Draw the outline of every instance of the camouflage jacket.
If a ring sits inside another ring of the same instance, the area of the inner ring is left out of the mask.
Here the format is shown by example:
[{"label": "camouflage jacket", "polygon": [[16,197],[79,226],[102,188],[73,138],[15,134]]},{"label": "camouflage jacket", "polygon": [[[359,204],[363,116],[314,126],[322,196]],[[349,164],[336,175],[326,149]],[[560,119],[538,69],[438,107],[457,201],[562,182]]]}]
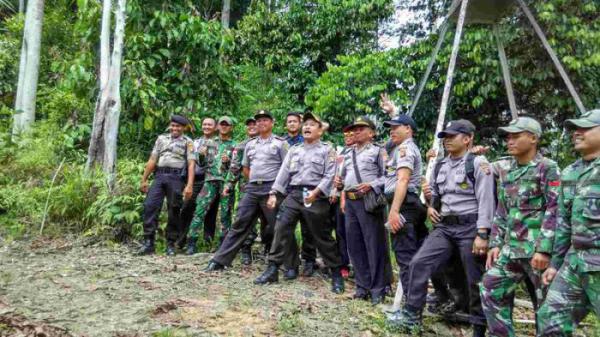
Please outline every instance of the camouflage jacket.
[{"label": "camouflage jacket", "polygon": [[512,159],[507,170],[499,175],[498,202],[492,228],[490,246],[502,248],[502,253],[512,258],[531,258],[535,252],[551,254],[553,247],[555,230],[557,221],[558,197],[560,183],[557,163],[538,154],[528,165],[519,165],[516,160]]},{"label": "camouflage jacket", "polygon": [[562,265],[565,257],[571,265],[578,266],[583,272],[600,271],[600,157],[591,162],[586,162],[580,159],[565,169],[561,177],[561,184],[559,202],[559,213],[556,236],[552,261],[552,266],[557,269]]},{"label": "camouflage jacket", "polygon": [[240,190],[244,190],[243,189],[247,181],[245,177],[242,174],[242,161],[244,154],[245,148],[248,142],[254,138],[248,138],[237,144],[233,150],[232,155],[230,167],[228,172],[226,178],[227,183],[229,183],[232,189],[239,180],[240,182]]},{"label": "camouflage jacket", "polygon": [[[200,158],[206,162],[206,172],[205,181],[225,180],[225,177],[229,169],[232,157],[232,153],[236,143],[232,140],[222,140],[219,138],[209,140],[205,144],[205,153],[200,152]],[[222,156],[225,155],[230,159],[227,161],[223,163]]]}]

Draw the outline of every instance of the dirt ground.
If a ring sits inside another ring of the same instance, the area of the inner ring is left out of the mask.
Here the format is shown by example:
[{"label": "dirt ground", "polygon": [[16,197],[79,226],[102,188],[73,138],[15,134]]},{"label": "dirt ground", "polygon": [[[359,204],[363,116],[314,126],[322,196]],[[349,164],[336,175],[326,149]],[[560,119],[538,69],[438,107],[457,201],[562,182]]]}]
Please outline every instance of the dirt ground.
[{"label": "dirt ground", "polygon": [[[398,336],[392,331],[387,330],[381,308],[372,306],[367,302],[351,300],[352,283],[348,282],[345,295],[335,295],[329,291],[329,281],[322,277],[303,278],[267,286],[255,286],[252,282],[264,268],[264,263],[258,262],[249,267],[243,267],[238,264],[225,272],[209,274],[201,272],[209,258],[210,254],[199,254],[193,257],[181,255],[171,258],[159,255],[144,257],[133,256],[131,247],[80,240],[38,241],[0,243],[0,336],[328,336]],[[460,325],[448,325],[435,317],[426,317],[424,336],[471,336],[468,327]],[[531,334],[531,328],[523,327],[523,336]]]}]

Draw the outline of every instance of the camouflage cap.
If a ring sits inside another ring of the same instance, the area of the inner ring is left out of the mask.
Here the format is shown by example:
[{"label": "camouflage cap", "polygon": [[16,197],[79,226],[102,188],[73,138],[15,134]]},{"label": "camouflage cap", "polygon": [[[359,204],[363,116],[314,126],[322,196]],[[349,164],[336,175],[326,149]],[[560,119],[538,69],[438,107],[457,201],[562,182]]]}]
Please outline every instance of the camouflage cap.
[{"label": "camouflage cap", "polygon": [[591,110],[587,112],[577,119],[570,119],[566,120],[565,124],[567,128],[592,128],[600,125],[600,109],[594,109],[596,110]]},{"label": "camouflage cap", "polygon": [[542,132],[542,128],[539,122],[532,118],[528,117],[519,117],[511,121],[508,126],[497,128],[501,131],[507,133],[512,133],[529,132],[537,136],[537,137],[541,137]]},{"label": "camouflage cap", "polygon": [[231,126],[232,124],[233,126],[233,122],[232,118],[231,118],[227,116],[223,116],[219,118],[218,123],[219,124],[225,123]]},{"label": "camouflage cap", "polygon": [[319,116],[310,111],[308,111],[303,115],[302,120],[304,122],[305,122],[310,119],[314,120],[322,126],[323,124],[323,123]]}]

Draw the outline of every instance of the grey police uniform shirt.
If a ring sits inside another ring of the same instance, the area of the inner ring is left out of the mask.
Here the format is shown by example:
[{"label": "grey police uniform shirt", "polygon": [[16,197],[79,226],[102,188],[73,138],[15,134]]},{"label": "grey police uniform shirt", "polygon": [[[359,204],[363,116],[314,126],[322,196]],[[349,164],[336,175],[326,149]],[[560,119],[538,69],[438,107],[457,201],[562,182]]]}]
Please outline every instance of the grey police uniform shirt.
[{"label": "grey police uniform shirt", "polygon": [[176,138],[174,138],[169,134],[163,134],[158,137],[151,153],[151,156],[157,160],[157,167],[164,168],[171,168],[182,169],[186,164],[186,156],[188,161],[196,159],[193,150],[193,143],[190,138],[183,135]]},{"label": "grey police uniform shirt", "polygon": [[491,166],[485,157],[481,156],[475,157],[474,162],[475,186],[467,176],[465,170],[466,155],[458,159],[443,158],[439,173],[436,179],[438,190],[435,189],[433,183],[431,183],[431,189],[434,196],[441,196],[441,216],[455,215],[478,214],[477,228],[485,228],[490,229],[494,213],[495,204],[494,187],[494,177]]},{"label": "grey police uniform shirt", "polygon": [[249,183],[264,182],[270,182],[274,181],[285,158],[289,147],[288,143],[283,138],[272,135],[266,139],[259,137],[253,139],[247,143],[242,161],[242,166],[250,168]]},{"label": "grey police uniform shirt", "polygon": [[[368,183],[378,194],[383,192],[385,180],[384,172],[387,155],[385,151],[382,147],[369,143],[360,148],[353,146],[353,150],[356,151],[357,166],[363,183]],[[353,162],[353,151],[351,150],[346,152],[342,168],[341,176],[344,183],[344,191],[354,191],[359,183],[355,173]]]},{"label": "grey police uniform shirt", "polygon": [[295,145],[290,148],[273,185],[271,189],[285,195],[288,186],[315,186],[321,191],[324,196],[328,196],[332,189],[336,168],[336,153],[334,148],[328,144],[319,141],[313,144],[302,143]]},{"label": "grey police uniform shirt", "polygon": [[408,138],[393,149],[386,164],[385,181],[385,194],[387,195],[394,194],[397,182],[397,172],[403,168],[408,168],[411,172],[408,187],[408,192],[418,193],[422,174],[422,158],[419,149],[412,138]]}]

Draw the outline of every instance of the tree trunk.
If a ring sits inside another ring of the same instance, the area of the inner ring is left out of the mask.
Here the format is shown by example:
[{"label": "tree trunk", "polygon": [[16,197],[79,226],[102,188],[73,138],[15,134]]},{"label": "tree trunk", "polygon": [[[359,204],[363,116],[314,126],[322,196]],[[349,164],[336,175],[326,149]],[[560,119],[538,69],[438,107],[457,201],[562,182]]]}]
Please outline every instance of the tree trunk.
[{"label": "tree trunk", "polygon": [[221,16],[222,27],[227,30],[230,26],[230,16],[231,0],[223,0],[223,4]]},{"label": "tree trunk", "polygon": [[117,4],[114,37],[112,55],[109,55],[110,49],[110,30],[111,0],[104,0],[101,37],[100,86],[100,91],[94,116],[94,122],[88,155],[87,170],[100,165],[109,178],[109,186],[113,188],[117,149],[117,140],[121,107],[120,90],[120,81],[126,17],[126,0],[118,0]]},{"label": "tree trunk", "polygon": [[103,169],[109,176],[109,185],[113,187],[117,153],[117,143],[119,123],[121,109],[120,86],[121,70],[126,18],[126,0],[118,0],[118,7],[116,13],[116,19],[113,50],[112,53],[108,88],[112,103],[108,108],[104,130],[104,135],[105,149],[104,154]]},{"label": "tree trunk", "polygon": [[25,11],[25,0],[19,0],[19,13],[24,13]]},{"label": "tree trunk", "polygon": [[35,119],[35,109],[39,71],[40,57],[41,39],[44,9],[44,0],[31,0],[27,6],[20,59],[18,83],[15,104],[15,111],[13,129],[13,139],[22,132],[29,130]]},{"label": "tree trunk", "polygon": [[103,0],[103,7],[101,25],[100,48],[100,60],[99,83],[100,90],[96,105],[93,121],[92,131],[88,153],[88,157],[86,165],[86,170],[90,170],[95,165],[103,162],[104,154],[103,130],[106,116],[106,112],[105,108],[108,92],[106,91],[109,77],[110,59],[110,39],[112,4],[112,0]]}]

